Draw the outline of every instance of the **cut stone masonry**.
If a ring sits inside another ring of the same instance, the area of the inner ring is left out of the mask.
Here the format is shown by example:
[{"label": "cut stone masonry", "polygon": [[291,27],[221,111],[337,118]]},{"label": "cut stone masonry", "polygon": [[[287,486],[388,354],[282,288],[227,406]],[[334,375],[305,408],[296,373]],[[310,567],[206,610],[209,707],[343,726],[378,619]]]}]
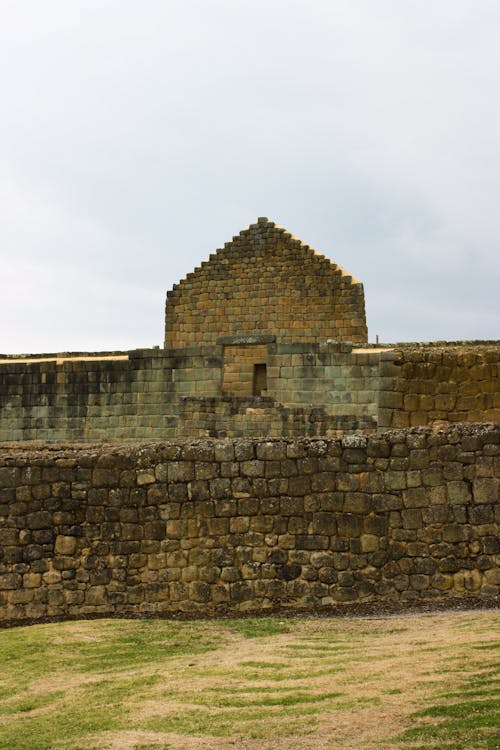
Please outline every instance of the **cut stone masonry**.
[{"label": "cut stone masonry", "polygon": [[9,356],[0,357],[0,441],[11,442],[30,440],[93,442],[97,440],[130,441],[184,437],[333,436],[348,432],[462,421],[496,421],[500,416],[499,342],[466,342],[375,346],[367,343],[363,285],[349,273],[267,219],[261,218],[218,250],[167,294],[165,347],[121,352]]}]

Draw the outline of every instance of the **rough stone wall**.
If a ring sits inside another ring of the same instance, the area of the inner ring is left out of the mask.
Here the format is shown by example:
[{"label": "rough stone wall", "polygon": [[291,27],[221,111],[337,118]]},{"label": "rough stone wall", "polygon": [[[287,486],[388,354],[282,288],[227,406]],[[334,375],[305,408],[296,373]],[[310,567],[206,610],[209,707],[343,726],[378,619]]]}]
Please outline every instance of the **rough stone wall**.
[{"label": "rough stone wall", "polygon": [[500,347],[498,342],[480,344],[407,345],[381,354],[380,373],[380,387],[378,421],[380,427],[404,427],[446,422],[500,421]]},{"label": "rough stone wall", "polygon": [[0,452],[0,615],[4,620],[85,614],[244,611],[283,606],[306,608],[345,602],[383,601],[406,602],[456,596],[498,596],[500,589],[499,497],[498,492],[500,425],[460,425],[437,432],[425,427],[368,436],[354,435],[341,439],[205,440],[116,447],[14,448]]},{"label": "rough stone wall", "polygon": [[338,341],[367,342],[367,334],[363,286],[343,269],[267,219],[259,219],[258,223],[242,231],[167,293],[165,348],[176,348],[215,343],[220,336],[267,333],[275,335],[278,342],[318,342],[330,339]]}]

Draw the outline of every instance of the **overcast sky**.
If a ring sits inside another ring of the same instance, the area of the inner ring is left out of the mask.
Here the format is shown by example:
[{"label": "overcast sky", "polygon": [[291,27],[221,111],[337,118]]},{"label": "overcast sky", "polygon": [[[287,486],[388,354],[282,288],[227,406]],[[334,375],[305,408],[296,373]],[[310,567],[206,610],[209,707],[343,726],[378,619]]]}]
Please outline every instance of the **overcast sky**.
[{"label": "overcast sky", "polygon": [[500,337],[500,1],[491,0],[0,0],[0,353],[146,348],[163,342],[165,291],[236,233],[261,216],[268,216],[364,281],[370,340],[395,341]]}]

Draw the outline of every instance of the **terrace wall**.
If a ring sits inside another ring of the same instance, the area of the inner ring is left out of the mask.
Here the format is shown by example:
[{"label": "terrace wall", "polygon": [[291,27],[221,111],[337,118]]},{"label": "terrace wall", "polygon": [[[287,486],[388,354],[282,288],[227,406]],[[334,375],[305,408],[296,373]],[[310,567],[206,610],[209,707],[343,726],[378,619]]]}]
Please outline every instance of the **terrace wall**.
[{"label": "terrace wall", "polygon": [[449,422],[500,421],[500,347],[498,342],[485,342],[481,344],[447,344],[394,346],[392,350],[381,353],[378,421],[379,427],[404,427]]},{"label": "terrace wall", "polygon": [[[180,436],[195,437],[261,435],[334,435],[341,431],[376,427],[378,372],[378,354],[357,354],[346,344],[271,344],[237,348],[243,353],[239,360],[225,356],[226,348],[231,356],[236,347],[222,344],[197,348],[172,350],[154,349],[115,353],[108,357],[90,354],[65,358],[47,355],[17,360],[13,357],[0,363],[0,442],[31,441],[130,441],[174,438]],[[251,393],[251,361],[243,355],[248,349],[259,363],[265,351],[267,370],[267,389],[265,398],[252,398]],[[235,375],[240,377],[242,388],[235,387]],[[224,394],[224,382],[230,394]]]},{"label": "terrace wall", "polygon": [[[151,349],[103,354],[31,356],[23,359],[4,357],[0,364],[0,442],[33,441],[147,441],[186,437],[333,436],[350,432],[464,421],[500,421],[500,348],[497,342],[468,344],[365,346],[358,348],[348,343],[278,343],[271,335],[243,337],[221,337],[216,345],[173,350]],[[254,366],[264,362],[266,385],[260,396],[252,395]]]}]

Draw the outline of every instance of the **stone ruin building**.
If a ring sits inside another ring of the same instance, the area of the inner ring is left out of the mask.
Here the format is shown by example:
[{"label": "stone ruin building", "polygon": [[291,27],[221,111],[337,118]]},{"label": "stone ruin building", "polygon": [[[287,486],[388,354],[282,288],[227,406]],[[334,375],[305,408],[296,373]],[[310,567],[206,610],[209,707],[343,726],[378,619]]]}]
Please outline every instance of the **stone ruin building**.
[{"label": "stone ruin building", "polygon": [[263,217],[239,234],[167,293],[165,348],[112,352],[0,357],[0,559],[0,623],[32,622],[45,617],[251,612],[284,607],[306,610],[385,601],[394,606],[456,597],[497,604],[500,592],[498,476],[499,420],[499,342],[368,345],[363,286],[346,271]]},{"label": "stone ruin building", "polygon": [[471,342],[387,345],[368,344],[363,285],[347,271],[266,218],[260,218],[217,251],[167,293],[164,347],[118,352],[0,356],[0,441],[133,441],[187,437],[332,436],[349,432],[452,422],[495,421],[499,416],[499,342]]}]

